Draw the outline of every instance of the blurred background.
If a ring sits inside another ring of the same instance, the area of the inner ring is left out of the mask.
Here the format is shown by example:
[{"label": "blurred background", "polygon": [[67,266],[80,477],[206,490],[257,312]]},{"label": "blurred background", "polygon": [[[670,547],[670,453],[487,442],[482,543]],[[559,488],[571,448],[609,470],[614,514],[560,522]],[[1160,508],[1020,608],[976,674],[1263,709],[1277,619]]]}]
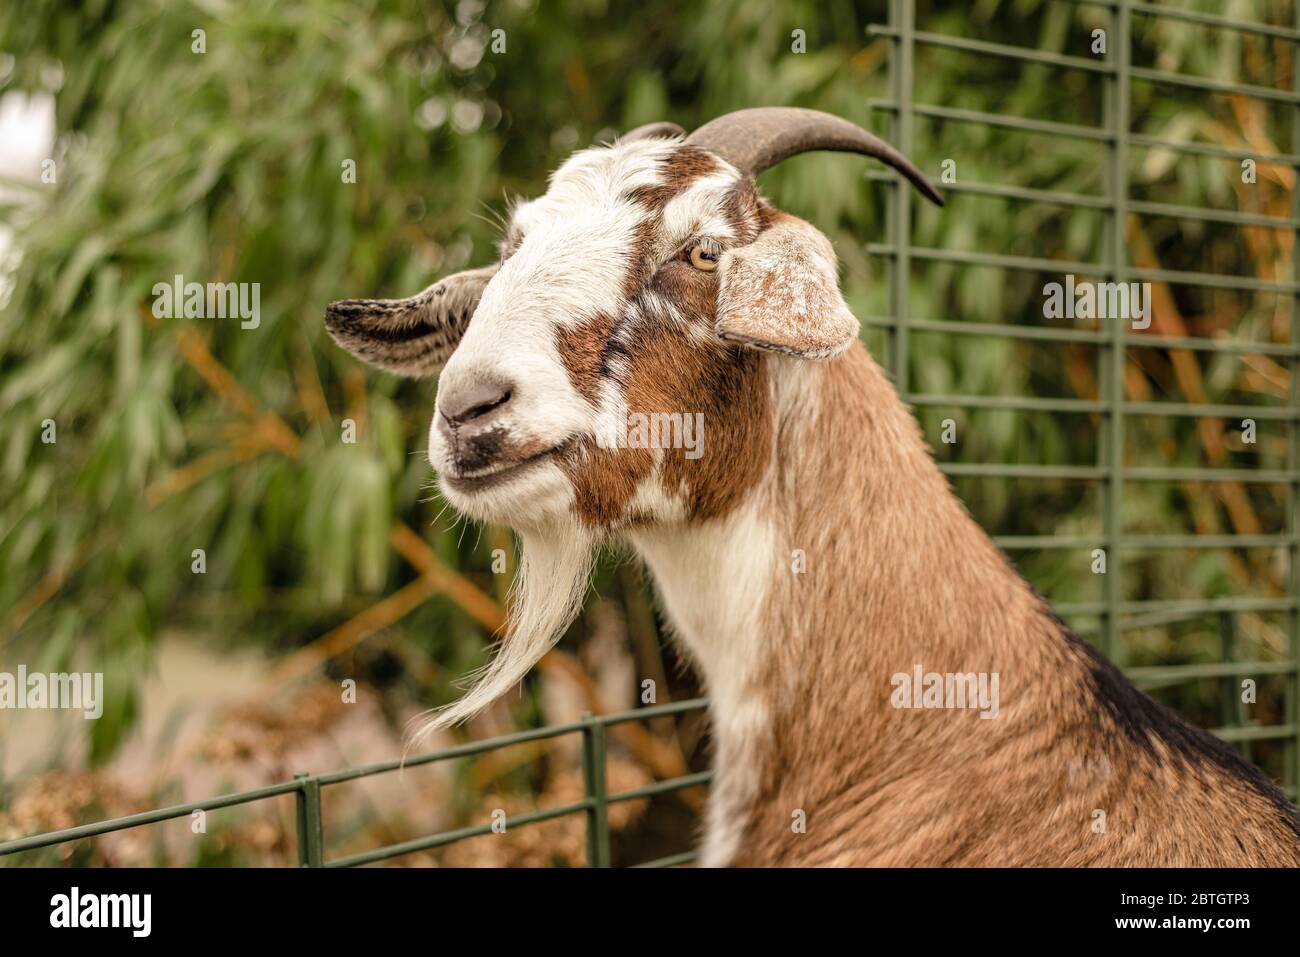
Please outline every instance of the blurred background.
[{"label": "blurred background", "polygon": [[[321,322],[326,302],[344,297],[409,295],[444,274],[490,261],[507,198],[544,192],[546,175],[573,150],[662,118],[690,128],[733,108],[783,104],[822,108],[888,135],[887,116],[867,103],[888,96],[889,41],[867,31],[888,18],[885,2],[606,0],[194,2],[29,0],[0,10],[0,671],[103,671],[107,710],[98,722],[52,712],[0,712],[0,840],[400,755],[405,722],[458,693],[453,681],[484,661],[514,566],[509,531],[463,523],[443,507],[423,453],[437,382],[406,382],[364,367],[330,343]],[[518,694],[432,747],[639,705],[640,681],[654,679],[659,704],[700,693],[668,645],[641,572],[611,555],[602,560],[584,615]],[[581,798],[577,741],[566,739],[356,782],[325,805],[331,855]],[[1238,338],[1262,344],[1257,355],[1129,348],[1122,389],[1130,400],[1286,406],[1291,376],[1269,344],[1290,344],[1291,300],[1274,292],[1156,285],[1152,335]],[[887,260],[866,251],[884,238],[889,191],[861,158],[815,154],[765,173],[760,185],[776,204],[813,222],[836,242],[847,300],[860,317],[888,315]],[[1098,345],[916,333],[908,356],[911,389],[939,394],[1097,399]],[[211,814],[206,835],[181,821],[6,859],[5,863],[228,865],[293,862],[292,799]],[[1078,124],[1102,124],[1101,76],[919,46],[915,101]],[[933,176],[953,157],[963,180],[1105,196],[1104,145],[918,118],[912,158]],[[945,211],[916,208],[917,245],[1075,260],[1103,258],[1102,212],[956,193]],[[1097,415],[927,406],[917,411],[939,459],[976,463],[1091,464],[1098,458]],[[1135,534],[1270,535],[1287,531],[1287,484],[1174,481],[1125,486],[1122,526]],[[1126,225],[1130,261],[1143,267],[1289,279],[1294,231],[1135,214]],[[1268,154],[1291,152],[1293,109],[1250,98],[1135,83],[1134,132]],[[1288,596],[1284,548],[1155,549],[1128,557],[1121,586],[1125,600]],[[1136,199],[1291,217],[1294,168],[1260,164],[1257,183],[1243,185],[1236,159],[1133,149],[1128,173]],[[919,29],[1087,57],[1106,8],[1057,0],[918,1]],[[1293,45],[1282,40],[1136,16],[1134,64],[1290,90]],[[1242,443],[1239,421],[1131,416],[1125,453],[1129,465],[1286,469],[1287,421],[1261,419],[1256,443]],[[960,477],[954,483],[980,524],[996,535],[1100,535],[1096,481]],[[1075,326],[1043,318],[1043,274],[915,262],[909,314],[964,322]],[[568,865],[584,863],[581,815],[398,859],[412,865]],[[707,726],[698,713],[611,740],[611,792],[708,765]],[[611,810],[615,865],[691,848],[704,793],[699,789]],[[246,330],[235,320],[154,319],[152,287],[178,274],[194,281],[260,283],[261,324]],[[1117,655],[1129,666],[1209,663],[1225,656],[1218,617],[1126,630]],[[1013,550],[1019,569],[1055,603],[1096,601],[1100,587],[1089,549]],[[1207,677],[1153,686],[1152,693],[1204,726],[1218,726],[1228,680]],[[1288,655],[1284,611],[1236,615],[1236,656],[1279,663]],[[1291,25],[1292,4],[1265,0],[1179,0],[1182,8]],[[1286,722],[1287,674],[1261,675],[1252,722]],[[1282,742],[1261,740],[1249,752],[1274,778],[1284,773]],[[868,324],[863,339],[881,357],[884,330]],[[944,418],[958,422],[956,445],[939,441]],[[1069,622],[1087,635],[1098,619],[1077,614]]]}]

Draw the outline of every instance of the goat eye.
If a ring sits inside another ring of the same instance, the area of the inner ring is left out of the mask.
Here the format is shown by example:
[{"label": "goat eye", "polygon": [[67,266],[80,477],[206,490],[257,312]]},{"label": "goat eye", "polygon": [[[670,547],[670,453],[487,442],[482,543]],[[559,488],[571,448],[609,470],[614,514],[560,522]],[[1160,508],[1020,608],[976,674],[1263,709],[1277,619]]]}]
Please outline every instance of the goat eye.
[{"label": "goat eye", "polygon": [[704,243],[698,243],[690,249],[689,258],[692,265],[702,271],[714,271],[717,267],[720,254],[715,247]]}]

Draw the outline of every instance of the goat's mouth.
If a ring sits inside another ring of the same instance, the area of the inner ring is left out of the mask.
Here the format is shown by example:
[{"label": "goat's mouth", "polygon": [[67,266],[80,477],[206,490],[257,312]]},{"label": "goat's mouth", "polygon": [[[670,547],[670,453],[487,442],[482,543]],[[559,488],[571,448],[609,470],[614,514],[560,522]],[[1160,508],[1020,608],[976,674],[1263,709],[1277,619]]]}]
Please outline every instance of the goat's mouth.
[{"label": "goat's mouth", "polygon": [[460,494],[471,494],[501,487],[537,470],[550,460],[563,454],[574,442],[570,439],[541,452],[512,460],[496,462],[486,467],[466,472],[453,473],[445,470],[440,477],[446,487]]}]

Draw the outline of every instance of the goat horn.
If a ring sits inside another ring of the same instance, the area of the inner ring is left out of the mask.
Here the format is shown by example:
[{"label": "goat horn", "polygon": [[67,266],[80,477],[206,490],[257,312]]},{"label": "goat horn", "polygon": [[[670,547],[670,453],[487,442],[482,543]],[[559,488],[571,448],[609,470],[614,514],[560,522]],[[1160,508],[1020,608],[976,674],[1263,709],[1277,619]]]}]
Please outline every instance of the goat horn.
[{"label": "goat horn", "polygon": [[788,107],[760,107],[735,111],[713,119],[690,134],[686,143],[712,152],[747,174],[755,176],[788,158],[809,151],[833,151],[858,153],[876,158],[900,172],[928,199],[942,207],[944,200],[924,174],[906,157],[891,145],[875,135],[840,117],[816,110]]},{"label": "goat horn", "polygon": [[685,130],[677,124],[666,121],[661,121],[642,125],[631,130],[619,137],[619,142],[624,143],[654,137],[676,137],[685,135]]}]

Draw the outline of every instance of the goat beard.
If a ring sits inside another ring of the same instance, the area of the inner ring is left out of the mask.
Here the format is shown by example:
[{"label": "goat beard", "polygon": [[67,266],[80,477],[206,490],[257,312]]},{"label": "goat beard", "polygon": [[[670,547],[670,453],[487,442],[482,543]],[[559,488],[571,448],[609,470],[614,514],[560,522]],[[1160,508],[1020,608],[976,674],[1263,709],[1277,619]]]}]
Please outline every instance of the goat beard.
[{"label": "goat beard", "polygon": [[595,541],[578,527],[570,527],[519,532],[520,562],[508,601],[509,611],[506,633],[489,662],[457,683],[470,689],[456,702],[417,717],[408,740],[408,748],[433,733],[467,721],[518,684],[549,650],[558,642],[581,609],[590,577]]}]

